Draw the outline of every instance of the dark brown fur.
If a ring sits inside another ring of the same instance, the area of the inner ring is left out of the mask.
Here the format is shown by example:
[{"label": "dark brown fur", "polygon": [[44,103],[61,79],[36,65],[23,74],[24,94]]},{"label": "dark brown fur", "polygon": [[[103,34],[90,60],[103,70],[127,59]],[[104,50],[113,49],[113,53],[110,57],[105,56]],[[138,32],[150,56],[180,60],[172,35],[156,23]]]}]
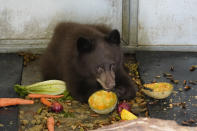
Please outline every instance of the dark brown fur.
[{"label": "dark brown fur", "polygon": [[[124,99],[133,98],[135,95],[135,84],[133,84],[129,77],[123,68],[122,58],[122,54],[119,46],[112,44],[105,39],[112,30],[107,27],[99,25],[85,25],[73,23],[60,23],[55,29],[52,39],[46,51],[43,55],[41,59],[41,67],[43,76],[45,80],[50,79],[58,79],[63,80],[66,82],[68,90],[74,98],[82,102],[87,102],[88,97],[94,92],[98,90],[103,89],[96,80],[96,74],[93,70],[101,63],[109,63],[116,62],[116,69],[115,73],[116,77],[116,86],[113,90],[118,94],[119,98]],[[91,40],[94,46],[90,53],[81,53],[77,50],[77,46],[76,42],[80,36]]]}]

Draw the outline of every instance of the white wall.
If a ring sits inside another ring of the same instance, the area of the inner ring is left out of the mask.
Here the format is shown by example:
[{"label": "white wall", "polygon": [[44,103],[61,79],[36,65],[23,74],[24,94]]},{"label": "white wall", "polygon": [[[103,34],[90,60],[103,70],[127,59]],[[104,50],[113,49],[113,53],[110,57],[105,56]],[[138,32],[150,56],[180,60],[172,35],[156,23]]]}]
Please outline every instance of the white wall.
[{"label": "white wall", "polygon": [[121,32],[122,22],[122,1],[118,0],[0,0],[0,49],[1,53],[5,48],[6,51],[11,50],[21,50],[24,48],[37,48],[46,46],[47,41],[49,40],[52,34],[54,26],[61,21],[73,21],[83,23],[104,23],[120,30]]},{"label": "white wall", "polygon": [[138,27],[138,44],[141,45],[151,45],[155,46],[162,45],[166,46],[167,45],[174,46],[172,45],[188,46],[197,45],[197,0],[139,0],[139,13],[138,20],[139,20]]}]

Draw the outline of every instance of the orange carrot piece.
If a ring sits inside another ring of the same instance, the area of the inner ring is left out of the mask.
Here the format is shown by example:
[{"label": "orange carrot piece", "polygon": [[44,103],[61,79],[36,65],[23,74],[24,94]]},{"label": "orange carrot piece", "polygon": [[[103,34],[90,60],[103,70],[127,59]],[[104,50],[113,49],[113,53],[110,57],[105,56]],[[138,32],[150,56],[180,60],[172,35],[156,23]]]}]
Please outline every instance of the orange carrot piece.
[{"label": "orange carrot piece", "polygon": [[29,100],[18,98],[0,98],[0,107],[10,106],[15,105],[30,104],[34,104],[34,101],[33,100]]},{"label": "orange carrot piece", "polygon": [[41,97],[46,98],[60,98],[64,96],[65,95],[54,95],[40,94],[28,94],[28,97],[31,98],[43,98]]},{"label": "orange carrot piece", "polygon": [[40,98],[40,101],[45,105],[49,107],[53,106],[52,105],[52,103],[45,98],[41,97],[43,98]]},{"label": "orange carrot piece", "polygon": [[54,131],[55,122],[53,117],[49,117],[47,120],[47,125],[48,131]]}]

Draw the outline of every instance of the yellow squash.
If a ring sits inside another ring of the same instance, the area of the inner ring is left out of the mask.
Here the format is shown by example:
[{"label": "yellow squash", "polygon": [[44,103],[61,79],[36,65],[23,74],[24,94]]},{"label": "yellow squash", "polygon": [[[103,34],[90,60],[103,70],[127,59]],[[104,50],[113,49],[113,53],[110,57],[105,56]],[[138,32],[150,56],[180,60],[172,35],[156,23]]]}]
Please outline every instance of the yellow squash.
[{"label": "yellow squash", "polygon": [[109,113],[114,110],[115,107],[117,103],[117,97],[115,93],[102,90],[98,91],[94,93],[89,97],[88,101],[90,108],[94,111],[99,114],[105,114]]},{"label": "yellow squash", "polygon": [[121,112],[121,119],[124,120],[133,120],[139,118],[136,116],[132,113],[125,109],[124,108]]},{"label": "yellow squash", "polygon": [[141,90],[147,95],[153,98],[158,99],[163,99],[167,97],[172,93],[173,89],[173,85],[169,83],[164,82],[161,82],[157,83],[153,83],[145,84],[142,86],[146,87]]}]

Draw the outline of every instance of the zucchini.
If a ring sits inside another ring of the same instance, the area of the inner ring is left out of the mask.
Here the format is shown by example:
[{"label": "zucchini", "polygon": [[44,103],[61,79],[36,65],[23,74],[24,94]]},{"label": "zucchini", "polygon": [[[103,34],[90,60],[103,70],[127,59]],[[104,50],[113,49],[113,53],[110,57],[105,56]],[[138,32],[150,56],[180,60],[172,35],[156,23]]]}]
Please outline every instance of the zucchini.
[{"label": "zucchini", "polygon": [[18,85],[18,84],[14,86],[14,90],[21,96],[25,96],[30,93],[37,94],[43,94],[54,95],[58,95],[64,93],[64,92],[66,89],[66,85],[64,81],[58,80],[46,80],[48,81],[38,82],[34,84],[23,86],[25,85]]}]

